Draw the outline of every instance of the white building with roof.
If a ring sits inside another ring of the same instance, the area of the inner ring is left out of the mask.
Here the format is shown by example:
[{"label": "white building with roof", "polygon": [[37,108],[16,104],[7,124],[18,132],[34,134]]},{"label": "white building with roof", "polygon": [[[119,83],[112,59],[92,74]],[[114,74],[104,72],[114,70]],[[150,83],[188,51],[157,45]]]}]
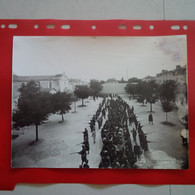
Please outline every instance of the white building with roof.
[{"label": "white building with roof", "polygon": [[73,88],[69,81],[69,78],[63,73],[64,74],[50,75],[32,76],[23,76],[13,75],[12,80],[12,106],[15,107],[19,94],[18,90],[21,86],[23,82],[25,84],[32,80],[36,81],[40,87],[41,91],[47,91],[51,93],[56,93],[57,91],[66,92],[72,92]]},{"label": "white building with roof", "polygon": [[162,72],[156,75],[155,79],[158,84],[162,84],[166,81],[169,80],[173,80],[177,82],[175,83],[182,84],[187,84],[187,67],[186,65],[184,66],[177,65],[175,69],[173,70],[168,71],[166,70],[162,70]]}]

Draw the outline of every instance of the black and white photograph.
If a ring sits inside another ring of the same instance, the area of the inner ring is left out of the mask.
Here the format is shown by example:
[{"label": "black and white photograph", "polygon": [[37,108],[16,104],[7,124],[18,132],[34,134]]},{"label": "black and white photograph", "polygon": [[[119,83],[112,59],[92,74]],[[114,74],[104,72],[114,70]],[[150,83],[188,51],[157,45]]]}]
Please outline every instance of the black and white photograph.
[{"label": "black and white photograph", "polygon": [[171,36],[61,36],[14,36],[13,40],[12,71],[12,101],[11,164],[12,168],[96,168],[119,169],[189,169],[189,158],[188,101],[187,54],[187,35],[173,35]]}]

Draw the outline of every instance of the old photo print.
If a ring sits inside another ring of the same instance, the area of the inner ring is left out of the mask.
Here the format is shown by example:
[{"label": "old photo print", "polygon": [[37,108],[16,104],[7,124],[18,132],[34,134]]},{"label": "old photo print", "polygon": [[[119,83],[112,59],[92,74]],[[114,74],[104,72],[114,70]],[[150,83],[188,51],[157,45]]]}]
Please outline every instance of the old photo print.
[{"label": "old photo print", "polygon": [[189,169],[188,140],[188,118],[187,43],[185,34],[175,36],[160,36],[130,37],[98,36],[94,37],[86,36],[14,36],[13,43],[12,92],[12,160],[11,164],[13,168],[35,167],[48,168],[92,168],[137,169]]}]

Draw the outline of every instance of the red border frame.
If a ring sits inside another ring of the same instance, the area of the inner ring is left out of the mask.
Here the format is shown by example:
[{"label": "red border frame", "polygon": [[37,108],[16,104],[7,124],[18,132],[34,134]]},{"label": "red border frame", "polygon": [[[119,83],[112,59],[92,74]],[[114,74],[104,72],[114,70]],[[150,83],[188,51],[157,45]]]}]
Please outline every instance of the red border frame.
[{"label": "red border frame", "polygon": [[[195,101],[192,100],[195,98],[195,91],[193,87],[193,84],[195,80],[195,60],[194,56],[195,46],[195,21],[141,21],[119,20],[95,20],[91,21],[75,20],[0,20],[0,51],[1,56],[0,61],[0,89],[1,93],[0,100],[0,106],[1,110],[0,115],[1,132],[0,141],[0,171],[1,175],[0,180],[0,190],[10,189],[9,190],[13,189],[16,183],[77,183],[100,184],[185,184],[195,184],[195,157],[193,154],[195,151],[194,142],[195,144],[195,134],[194,129],[195,125],[195,121],[193,121],[193,115],[195,115]],[[190,159],[189,164],[191,165],[189,170],[134,170],[96,169],[91,169],[87,170],[81,169],[59,169],[37,168],[26,168],[12,169],[10,163],[11,165],[11,93],[12,63],[12,43],[14,35],[21,36],[151,36],[174,35],[181,35],[186,33],[187,37],[188,65],[189,97],[189,118],[190,140],[189,144],[190,149],[189,153]],[[55,24],[55,29],[49,29],[46,28],[46,24]],[[133,29],[133,25],[142,25],[142,30],[136,30]],[[174,30],[171,29],[171,25],[180,25],[180,30]],[[17,29],[9,29],[9,24],[17,24]],[[61,29],[61,25],[70,25],[70,29]],[[127,29],[119,29],[117,25],[126,25]],[[96,25],[96,30],[91,29],[92,25]],[[33,28],[35,24],[39,25],[38,29]],[[148,27],[151,25],[155,26],[153,30]],[[186,30],[182,27],[186,25],[189,28]],[[5,28],[1,28],[1,24],[5,24]]]}]

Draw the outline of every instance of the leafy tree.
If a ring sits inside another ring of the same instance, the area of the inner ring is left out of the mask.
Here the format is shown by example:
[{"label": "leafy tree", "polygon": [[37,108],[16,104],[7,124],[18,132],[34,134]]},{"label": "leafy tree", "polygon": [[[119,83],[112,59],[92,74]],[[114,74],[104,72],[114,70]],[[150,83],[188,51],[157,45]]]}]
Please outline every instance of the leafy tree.
[{"label": "leafy tree", "polygon": [[126,92],[127,93],[133,96],[133,100],[134,99],[134,95],[135,95],[137,91],[135,90],[137,89],[136,84],[134,84],[129,83],[125,86],[125,90]]},{"label": "leafy tree", "polygon": [[74,92],[74,93],[77,97],[82,99],[82,106],[84,106],[84,99],[88,98],[90,94],[90,90],[88,86],[86,85],[78,85],[80,86],[76,86]]},{"label": "leafy tree", "polygon": [[137,83],[141,82],[141,79],[136,78],[138,77],[135,77],[128,79],[128,83]]},{"label": "leafy tree", "polygon": [[92,94],[94,98],[97,97],[98,97],[99,93],[102,91],[103,87],[101,83],[101,82],[98,81],[94,79],[90,81],[90,89],[92,90]]},{"label": "leafy tree", "polygon": [[116,82],[118,81],[114,78],[110,78],[106,80],[108,81],[106,82]]},{"label": "leafy tree", "polygon": [[136,86],[136,93],[139,95],[138,102],[142,102],[144,105],[144,100],[146,99],[147,95],[147,82],[146,81],[143,81],[139,82]]},{"label": "leafy tree", "polygon": [[53,113],[58,112],[59,112],[59,113],[62,117],[62,122],[64,122],[64,116],[62,116],[72,108],[70,108],[71,100],[71,95],[65,92],[59,92],[61,91],[57,92],[58,93],[52,95],[53,112]]},{"label": "leafy tree", "polygon": [[35,81],[31,81],[26,84],[22,84],[21,88],[19,88],[20,95],[18,101],[17,105],[17,109],[14,111],[12,116],[13,120],[13,125],[15,128],[20,127],[35,125],[36,129],[36,141],[38,141],[38,126],[42,124],[44,121],[48,119],[49,112],[50,114],[52,110],[51,103],[51,94],[50,94],[46,92],[41,92],[39,87]]},{"label": "leafy tree", "polygon": [[153,80],[152,80],[148,82],[147,83],[145,94],[147,102],[150,103],[150,112],[152,112],[152,104],[153,104],[157,101],[158,97],[158,84],[155,84],[157,83]]},{"label": "leafy tree", "polygon": [[174,109],[175,101],[176,82],[173,80],[169,80],[167,81],[160,86],[160,98],[162,105],[163,110],[166,114],[166,123],[167,121],[167,113],[172,111]]}]

